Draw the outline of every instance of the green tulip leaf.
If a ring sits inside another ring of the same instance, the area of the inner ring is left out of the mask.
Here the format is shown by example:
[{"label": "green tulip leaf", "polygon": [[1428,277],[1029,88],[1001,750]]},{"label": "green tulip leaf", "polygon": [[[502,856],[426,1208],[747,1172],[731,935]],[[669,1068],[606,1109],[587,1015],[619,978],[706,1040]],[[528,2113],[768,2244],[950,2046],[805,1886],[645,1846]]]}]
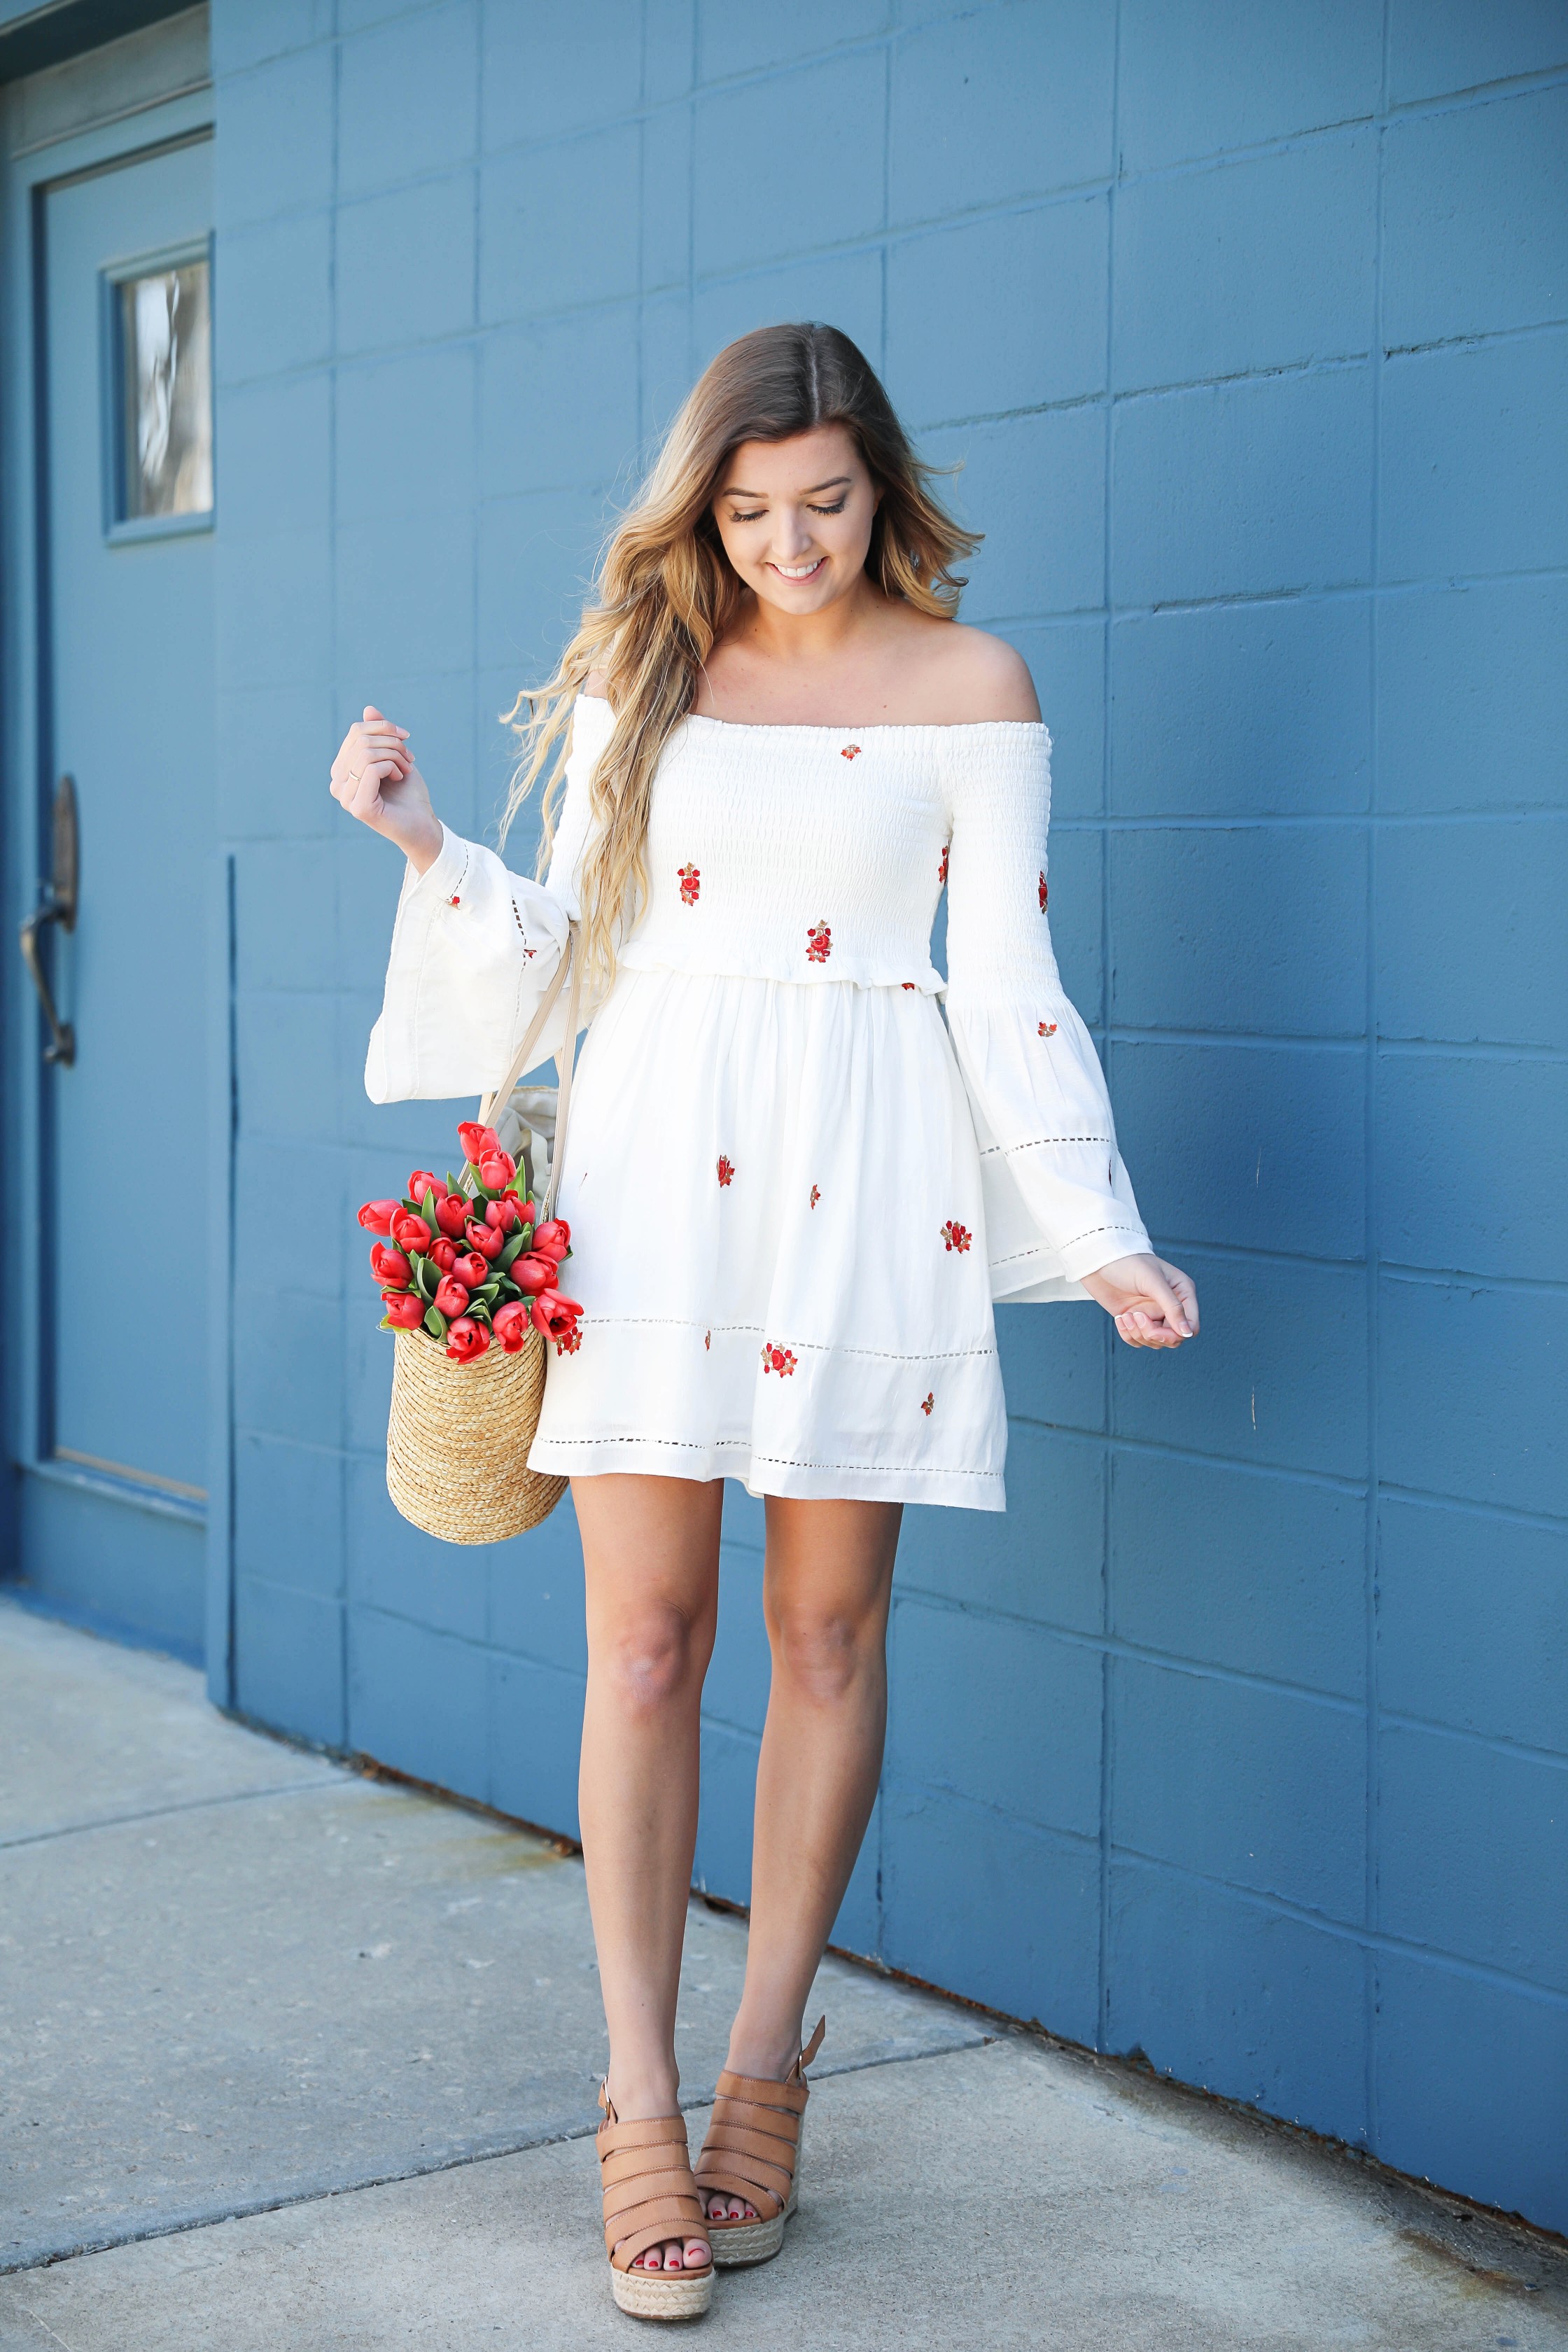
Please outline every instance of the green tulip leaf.
[{"label": "green tulip leaf", "polygon": [[495,1263],[500,1273],[506,1273],[524,1248],[524,1234],[521,1230],[508,1237]]},{"label": "green tulip leaf", "polygon": [[427,1308],[424,1320],[426,1328],[437,1340],[444,1340],[447,1334],[447,1320],[435,1307],[431,1306]]}]

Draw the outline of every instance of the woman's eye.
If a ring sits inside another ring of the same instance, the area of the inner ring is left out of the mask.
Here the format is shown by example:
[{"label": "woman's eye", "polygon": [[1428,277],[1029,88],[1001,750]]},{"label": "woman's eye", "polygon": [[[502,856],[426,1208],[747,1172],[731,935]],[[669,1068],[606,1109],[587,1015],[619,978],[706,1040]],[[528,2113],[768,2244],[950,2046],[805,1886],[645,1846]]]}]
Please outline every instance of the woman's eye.
[{"label": "woman's eye", "polygon": [[749,512],[740,512],[732,511],[731,519],[732,523],[743,523],[762,519],[766,509],[759,509]]},{"label": "woman's eye", "polygon": [[811,510],[825,515],[835,515],[842,511],[847,502],[847,495],[832,505],[812,507]]}]

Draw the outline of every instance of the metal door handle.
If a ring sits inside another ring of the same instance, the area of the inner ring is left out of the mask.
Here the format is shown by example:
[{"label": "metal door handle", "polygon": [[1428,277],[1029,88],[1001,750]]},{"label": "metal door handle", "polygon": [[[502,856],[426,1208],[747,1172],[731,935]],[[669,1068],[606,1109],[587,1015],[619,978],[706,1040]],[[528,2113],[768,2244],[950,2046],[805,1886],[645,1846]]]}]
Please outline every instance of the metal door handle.
[{"label": "metal door handle", "polygon": [[20,947],[51,1034],[43,1055],[45,1062],[68,1066],[74,1063],[76,1045],[73,1024],[60,1021],[39,952],[38,935],[45,925],[57,922],[68,932],[74,929],[78,902],[79,838],[76,793],[72,777],[64,774],[57,787],[52,808],[52,877],[44,887],[40,907],[20,925]]}]

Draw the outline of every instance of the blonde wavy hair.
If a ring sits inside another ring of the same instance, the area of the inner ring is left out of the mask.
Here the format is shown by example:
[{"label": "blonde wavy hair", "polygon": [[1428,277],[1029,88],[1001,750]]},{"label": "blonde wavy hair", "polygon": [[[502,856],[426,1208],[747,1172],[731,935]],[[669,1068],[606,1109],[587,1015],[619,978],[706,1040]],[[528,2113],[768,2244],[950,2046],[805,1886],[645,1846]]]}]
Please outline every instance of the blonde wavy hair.
[{"label": "blonde wavy hair", "polygon": [[936,618],[953,619],[965,581],[952,567],[981,543],[944,510],[929,486],[939,470],[919,460],[878,377],[857,346],[837,328],[807,321],[761,328],[731,342],[712,360],[686,399],[637,497],[609,535],[579,627],[544,686],[521,694],[507,716],[521,750],[501,824],[501,839],[542,775],[546,775],[537,873],[542,877],[552,857],[574,700],[592,672],[602,672],[614,716],[612,734],[590,778],[590,830],[581,880],[586,975],[607,985],[615,971],[616,928],[625,910],[640,908],[647,890],[645,854],[653,778],[667,738],[691,709],[702,664],[737,616],[745,593],[723,550],[711,509],[731,453],[745,441],[777,442],[836,422],[849,428],[881,493],[864,568],[882,591]]}]

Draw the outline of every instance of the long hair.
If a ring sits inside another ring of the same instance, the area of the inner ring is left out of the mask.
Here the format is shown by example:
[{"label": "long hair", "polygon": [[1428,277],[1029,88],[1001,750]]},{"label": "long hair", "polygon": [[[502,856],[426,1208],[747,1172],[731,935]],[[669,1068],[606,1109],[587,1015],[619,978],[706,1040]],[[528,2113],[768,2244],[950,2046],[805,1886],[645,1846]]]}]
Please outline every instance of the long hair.
[{"label": "long hair", "polygon": [[521,743],[500,834],[547,769],[537,873],[545,874],[552,852],[574,699],[592,671],[603,672],[614,716],[613,731],[590,779],[590,827],[581,879],[587,975],[607,983],[614,972],[616,929],[624,913],[633,919],[647,891],[645,853],[653,777],[666,740],[692,707],[702,663],[738,614],[744,591],[724,551],[710,509],[730,455],[745,441],[777,442],[836,422],[848,427],[880,492],[864,569],[884,592],[936,618],[954,618],[964,581],[952,567],[980,544],[946,512],[928,487],[937,470],[918,459],[879,380],[854,342],[834,327],[808,321],[761,328],[731,342],[711,361],[679,411],[644,487],[609,536],[580,625],[546,685],[521,694],[508,717]]}]

